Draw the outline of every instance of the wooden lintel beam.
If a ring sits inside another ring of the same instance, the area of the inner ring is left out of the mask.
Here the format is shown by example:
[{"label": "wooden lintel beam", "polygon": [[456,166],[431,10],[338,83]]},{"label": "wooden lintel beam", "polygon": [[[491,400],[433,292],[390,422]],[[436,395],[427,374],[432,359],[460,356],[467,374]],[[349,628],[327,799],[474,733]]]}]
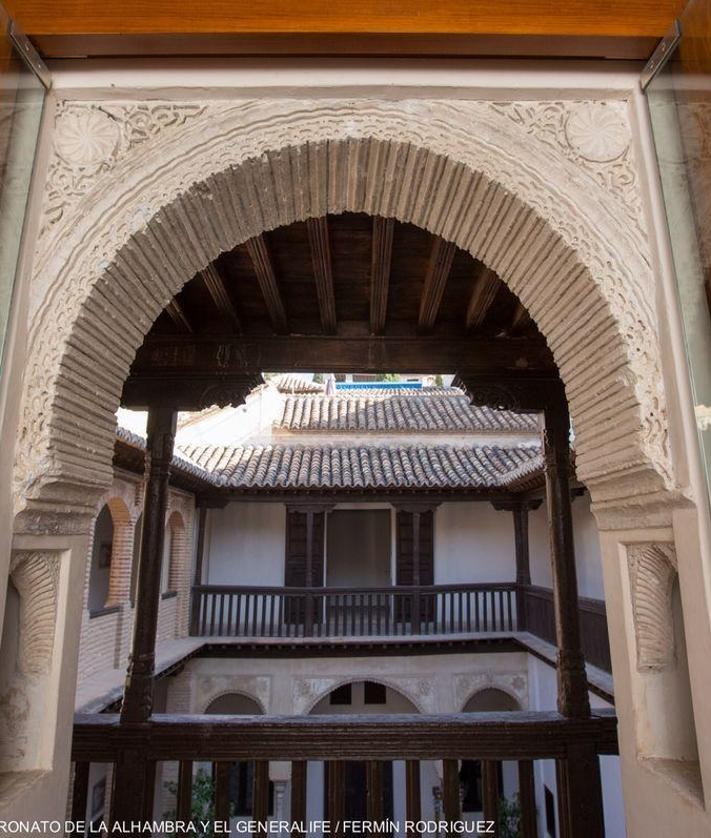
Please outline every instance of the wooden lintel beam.
[{"label": "wooden lintel beam", "polygon": [[177,327],[182,332],[190,334],[194,331],[184,309],[178,301],[174,297],[168,304],[166,308],[166,312]]},{"label": "wooden lintel beam", "polygon": [[597,710],[592,718],[566,719],[555,712],[512,712],[435,715],[426,714],[270,717],[266,716],[206,716],[154,715],[148,724],[137,730],[122,731],[116,715],[102,714],[76,716],[71,758],[76,761],[111,762],[127,742],[151,760],[232,760],[255,759],[286,760],[381,759],[385,760],[450,758],[455,759],[564,759],[571,745],[585,741],[601,754],[617,754],[617,720],[613,710]]},{"label": "wooden lintel beam", "polygon": [[475,278],[467,309],[465,323],[467,331],[472,331],[481,326],[502,284],[496,273],[488,268],[484,268],[481,274]]},{"label": "wooden lintel beam", "polygon": [[375,216],[373,220],[372,235],[370,299],[370,330],[372,334],[377,335],[383,332],[386,322],[393,239],[394,219]]},{"label": "wooden lintel beam", "polygon": [[558,375],[551,352],[542,338],[480,338],[408,337],[284,336],[254,337],[227,335],[198,336],[165,336],[149,338],[139,350],[132,368],[132,375],[186,373],[224,375],[266,370],[290,371],[304,369],[372,373],[384,371],[432,373],[452,371],[495,375],[537,372]]},{"label": "wooden lintel beam", "polygon": [[422,334],[430,333],[435,324],[448,278],[457,249],[455,245],[438,237],[434,241],[420,302],[418,321],[418,331]]},{"label": "wooden lintel beam", "polygon": [[321,323],[324,334],[335,334],[337,322],[335,300],[327,219],[327,217],[308,219],[306,223],[310,248],[317,294]]},{"label": "wooden lintel beam", "polygon": [[223,277],[213,262],[199,273],[218,311],[232,324],[237,333],[241,333],[241,325],[239,317],[228,293],[225,281]]},{"label": "wooden lintel beam", "polygon": [[264,301],[267,308],[273,329],[278,334],[285,334],[289,332],[287,314],[274,270],[265,238],[260,234],[246,242],[246,248],[252,262]]}]

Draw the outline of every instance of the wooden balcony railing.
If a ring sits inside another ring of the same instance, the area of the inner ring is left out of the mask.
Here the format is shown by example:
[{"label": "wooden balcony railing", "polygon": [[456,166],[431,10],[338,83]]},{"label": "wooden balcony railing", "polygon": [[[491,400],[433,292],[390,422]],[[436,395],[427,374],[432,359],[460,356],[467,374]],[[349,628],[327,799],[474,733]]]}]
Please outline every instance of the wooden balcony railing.
[{"label": "wooden balcony railing", "polygon": [[335,638],[340,637],[380,637],[512,631],[516,629],[516,585],[512,583],[437,586],[367,588],[311,588],[241,587],[205,585],[194,587],[191,634],[200,636],[292,638],[297,637]]},{"label": "wooden balcony railing", "polygon": [[[605,604],[604,601],[580,597],[578,603],[582,651],[587,662],[606,671],[611,673],[611,663]],[[552,644],[556,644],[555,621],[553,603],[553,592],[549,589],[536,586],[526,586],[520,593],[525,630]]]},{"label": "wooden balcony railing", "polygon": [[[422,817],[420,762],[443,760],[441,797],[445,821],[457,821],[462,817],[459,760],[482,760],[484,819],[498,821],[501,791],[498,787],[499,761],[517,761],[522,838],[536,836],[536,806],[533,777],[533,760],[554,759],[569,770],[579,767],[589,772],[602,754],[617,754],[616,718],[613,711],[597,711],[588,719],[567,719],[554,712],[520,712],[437,715],[356,715],[277,717],[253,716],[178,716],[156,715],[141,725],[121,725],[117,715],[76,716],[72,758],[75,764],[72,815],[74,820],[85,820],[90,763],[114,764],[135,758],[137,752],[154,768],[147,773],[141,807],[146,820],[164,817],[155,802],[155,763],[176,762],[179,768],[171,819],[186,822],[191,818],[193,777],[198,764],[213,776],[214,817],[221,822],[230,820],[230,769],[235,761],[254,761],[251,819],[265,823],[268,818],[269,761],[291,762],[290,821],[306,822],[307,761],[324,761],[327,767],[329,793],[324,816],[332,819],[334,836],[345,809],[344,762],[367,762],[368,819],[382,819],[384,794],[382,762],[405,760],[405,788],[394,792],[404,794],[404,805],[396,807],[412,822]],[[565,800],[567,783],[559,789],[559,804],[590,812],[602,804],[591,791],[591,800]],[[113,809],[105,819],[122,820],[127,814]],[[576,786],[584,796],[589,784],[582,783]]]}]

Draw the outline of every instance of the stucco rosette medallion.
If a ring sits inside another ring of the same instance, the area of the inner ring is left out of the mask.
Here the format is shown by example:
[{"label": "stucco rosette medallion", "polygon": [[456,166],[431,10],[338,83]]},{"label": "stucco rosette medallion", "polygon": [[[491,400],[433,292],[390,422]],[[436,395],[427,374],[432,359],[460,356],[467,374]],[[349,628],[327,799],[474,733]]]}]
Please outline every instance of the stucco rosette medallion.
[{"label": "stucco rosette medallion", "polygon": [[629,130],[618,111],[614,110],[603,103],[589,103],[576,107],[568,116],[565,127],[566,136],[570,146],[586,159],[593,162],[602,163],[610,162],[620,157],[627,150],[629,143]]},{"label": "stucco rosette medallion", "polygon": [[110,161],[117,150],[121,135],[119,124],[107,114],[99,109],[72,112],[59,122],[57,127],[56,148],[59,155],[67,164],[91,169],[95,169],[103,163]]}]

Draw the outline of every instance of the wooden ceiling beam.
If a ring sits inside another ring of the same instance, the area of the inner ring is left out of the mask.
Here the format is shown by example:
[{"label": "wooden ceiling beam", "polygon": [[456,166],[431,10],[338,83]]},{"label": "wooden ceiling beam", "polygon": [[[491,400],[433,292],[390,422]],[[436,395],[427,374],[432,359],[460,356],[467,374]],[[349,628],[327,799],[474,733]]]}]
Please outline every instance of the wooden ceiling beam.
[{"label": "wooden ceiling beam", "polygon": [[182,305],[174,298],[167,304],[166,312],[177,327],[181,333],[192,334],[194,331]]},{"label": "wooden ceiling beam", "polygon": [[437,237],[433,244],[421,297],[418,320],[418,333],[425,334],[431,332],[435,324],[456,251],[456,245]]},{"label": "wooden ceiling beam", "polygon": [[384,330],[387,316],[387,308],[391,265],[394,225],[394,219],[375,216],[373,219],[372,238],[370,301],[370,332],[375,335],[381,334]]},{"label": "wooden ceiling beam", "polygon": [[335,334],[337,325],[337,321],[329,239],[327,217],[308,219],[306,223],[310,248],[322,328],[324,334]]},{"label": "wooden ceiling beam", "polygon": [[502,284],[496,273],[488,268],[484,267],[481,273],[475,278],[466,312],[465,325],[467,331],[472,331],[481,326]]},{"label": "wooden ceiling beam", "polygon": [[506,371],[557,371],[552,356],[543,338],[524,338],[398,337],[288,336],[250,337],[229,335],[149,337],[138,351],[131,375],[153,376],[180,375],[190,373],[203,376],[237,374],[243,371],[280,371],[301,370],[376,373],[386,370],[393,372],[445,373],[449,371],[501,372]]},{"label": "wooden ceiling beam", "polygon": [[510,324],[507,329],[507,335],[514,336],[521,334],[532,321],[528,310],[524,307],[520,301],[517,301],[516,308],[511,318]]},{"label": "wooden ceiling beam", "polygon": [[273,329],[278,334],[285,334],[289,332],[288,319],[285,307],[273,267],[265,237],[260,234],[246,242],[246,248],[252,262]]},{"label": "wooden ceiling beam", "polygon": [[228,293],[225,280],[214,262],[200,272],[201,278],[211,297],[217,309],[232,325],[237,333],[241,333],[242,329],[240,320],[236,310]]}]

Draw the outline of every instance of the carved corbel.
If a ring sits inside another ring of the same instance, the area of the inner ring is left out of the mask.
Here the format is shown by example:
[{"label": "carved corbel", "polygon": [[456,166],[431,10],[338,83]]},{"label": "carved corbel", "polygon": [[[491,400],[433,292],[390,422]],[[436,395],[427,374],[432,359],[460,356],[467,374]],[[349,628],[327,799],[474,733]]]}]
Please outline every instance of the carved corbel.
[{"label": "carved corbel", "polygon": [[55,637],[58,600],[59,568],[59,554],[51,551],[22,551],[14,554],[10,567],[10,577],[20,596],[19,645],[18,667],[21,673],[27,675],[42,675],[50,670]]},{"label": "carved corbel", "polygon": [[677,562],[675,550],[672,544],[658,543],[631,544],[627,549],[631,587],[633,616],[637,653],[637,671],[663,671],[675,663],[675,646],[672,601],[672,591],[677,572]]}]

